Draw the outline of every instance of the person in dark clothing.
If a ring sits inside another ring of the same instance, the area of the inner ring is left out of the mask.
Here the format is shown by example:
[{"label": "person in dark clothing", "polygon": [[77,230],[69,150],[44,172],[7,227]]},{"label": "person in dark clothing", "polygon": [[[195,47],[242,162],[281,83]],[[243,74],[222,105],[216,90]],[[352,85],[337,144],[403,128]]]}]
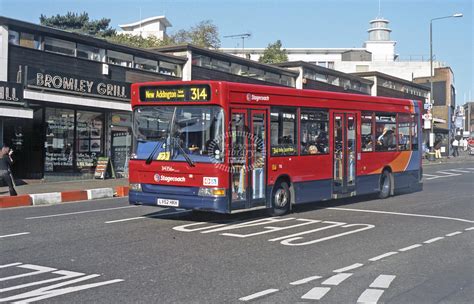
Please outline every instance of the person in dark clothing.
[{"label": "person in dark clothing", "polygon": [[11,156],[13,152],[8,145],[3,145],[3,146],[0,152],[0,180],[2,180],[7,184],[9,188],[10,196],[16,196],[17,194],[16,190],[15,190],[11,174],[11,167],[13,162]]}]

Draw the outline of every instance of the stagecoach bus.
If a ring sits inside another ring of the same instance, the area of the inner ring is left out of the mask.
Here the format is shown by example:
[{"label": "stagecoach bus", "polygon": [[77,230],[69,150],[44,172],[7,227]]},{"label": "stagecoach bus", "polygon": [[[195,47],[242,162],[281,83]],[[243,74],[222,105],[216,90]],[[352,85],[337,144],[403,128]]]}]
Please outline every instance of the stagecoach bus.
[{"label": "stagecoach bus", "polygon": [[216,81],[140,82],[132,85],[133,131],[133,148],[129,165],[130,203],[225,213],[230,213],[267,208],[276,216],[289,212],[293,205],[373,193],[385,198],[400,190],[421,189],[422,167],[420,101],[340,93]]}]

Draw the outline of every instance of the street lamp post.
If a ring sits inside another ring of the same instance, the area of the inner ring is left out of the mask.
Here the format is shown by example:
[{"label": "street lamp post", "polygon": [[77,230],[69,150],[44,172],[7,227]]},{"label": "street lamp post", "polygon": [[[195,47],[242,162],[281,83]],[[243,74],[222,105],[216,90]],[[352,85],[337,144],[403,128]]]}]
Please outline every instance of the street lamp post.
[{"label": "street lamp post", "polygon": [[[433,109],[434,104],[433,93],[433,50],[432,43],[433,45],[432,32],[432,24],[434,20],[444,19],[451,18],[456,18],[461,17],[464,15],[461,13],[458,13],[448,16],[434,18],[430,20],[430,96],[431,118],[431,128],[429,141],[430,143],[430,150],[433,154],[434,150],[434,140],[435,142],[434,133],[434,116],[432,111]],[[449,135],[448,138],[449,140]]]}]

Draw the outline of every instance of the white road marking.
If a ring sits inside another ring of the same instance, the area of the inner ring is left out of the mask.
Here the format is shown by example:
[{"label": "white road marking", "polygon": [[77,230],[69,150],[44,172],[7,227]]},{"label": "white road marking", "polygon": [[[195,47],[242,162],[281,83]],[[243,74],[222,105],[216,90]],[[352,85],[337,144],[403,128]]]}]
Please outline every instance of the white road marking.
[{"label": "white road marking", "polygon": [[277,289],[268,289],[245,297],[239,298],[240,301],[249,301],[272,293],[280,291]]},{"label": "white road marking", "polygon": [[449,170],[444,170],[447,171],[457,172],[464,173],[471,173],[471,171],[467,171],[458,169],[447,169]]},{"label": "white road marking", "polygon": [[355,264],[339,269],[332,271],[336,273],[344,272],[354,269],[358,268],[364,265],[364,264],[359,263],[355,263]]},{"label": "white road marking", "polygon": [[457,231],[449,234],[446,234],[447,237],[449,237],[457,235],[463,233],[461,231]]},{"label": "white road marking", "polygon": [[467,231],[474,230],[474,227],[469,227],[471,228],[466,228],[465,231]]},{"label": "white road marking", "polygon": [[414,244],[416,245],[412,245],[398,250],[401,252],[404,252],[409,250],[417,248],[423,246],[420,244]]},{"label": "white road marking", "polygon": [[85,274],[83,273],[74,272],[70,271],[61,270],[57,271],[51,273],[56,274],[61,275],[61,276],[56,278],[39,281],[34,282],[21,285],[17,285],[12,287],[1,289],[0,288],[0,293],[4,292],[23,288],[48,283],[69,279],[77,277],[82,276]]},{"label": "white road marking", "polygon": [[431,243],[444,239],[444,237],[437,237],[432,239],[431,239],[424,242],[422,242],[428,244]]},{"label": "white road marking", "polygon": [[335,275],[334,275],[323,282],[321,283],[324,285],[331,285],[336,286],[338,285],[351,276],[352,276],[352,273],[340,273]]},{"label": "white road marking", "polygon": [[25,235],[30,234],[30,232],[24,232],[20,233],[5,235],[1,235],[0,238],[4,238],[16,236]]},{"label": "white road marking", "polygon": [[37,289],[29,292],[0,299],[0,302],[9,302],[17,300],[23,300],[15,303],[28,303],[54,297],[61,295],[78,291],[92,288],[115,283],[124,281],[119,279],[106,281],[97,283],[88,284],[77,286],[55,289],[58,288],[97,277],[101,276],[97,274],[93,274],[64,282],[57,284]]},{"label": "white road marking", "polygon": [[397,254],[399,252],[390,252],[383,254],[372,258],[368,260],[371,261],[376,261],[384,258],[387,257]]},{"label": "white road marking", "polygon": [[383,294],[384,292],[384,290],[371,289],[367,289],[361,294],[357,301],[357,303],[376,303]]},{"label": "white road marking", "polygon": [[21,263],[12,263],[10,264],[0,265],[0,269],[5,268],[16,266],[23,264]]},{"label": "white road marking", "polygon": [[474,168],[463,168],[461,169],[474,170]]},{"label": "white road marking", "polygon": [[331,288],[327,287],[314,287],[316,288],[312,288],[311,290],[301,297],[301,299],[318,300],[320,300],[326,293],[330,291]]},{"label": "white road marking", "polygon": [[122,209],[129,208],[134,208],[138,207],[134,205],[132,206],[128,206],[118,207],[99,209],[90,210],[74,212],[58,214],[49,215],[33,217],[24,218],[27,220],[34,219],[38,219],[55,217],[66,216],[70,215],[83,214],[88,213],[105,211]]},{"label": "white road marking", "polygon": [[379,275],[373,282],[369,287],[374,288],[380,288],[385,289],[389,287],[392,282],[396,277],[395,275]]},{"label": "white road marking", "polygon": [[394,212],[382,211],[374,210],[354,209],[346,208],[332,207],[328,207],[330,208],[325,208],[330,210],[349,211],[367,213],[389,214],[392,215],[408,216],[415,217],[429,218],[440,219],[450,220],[464,222],[470,223],[474,223],[474,221],[465,219],[448,217],[440,216],[427,215],[417,214],[404,213]]},{"label": "white road marking", "polygon": [[58,270],[54,268],[40,266],[28,264],[24,264],[17,267],[33,270],[35,270],[36,271],[29,272],[27,273],[0,278],[0,281],[6,281],[12,279],[20,278],[50,272]]},{"label": "white road marking", "polygon": [[308,277],[297,281],[291,282],[290,285],[299,285],[307,283],[311,281],[316,280],[321,278],[321,276],[311,276],[313,277]]},{"label": "white road marking", "polygon": [[121,219],[117,220],[107,221],[105,222],[106,224],[122,222],[136,220],[143,219],[158,218],[164,216],[179,214],[183,213],[187,213],[192,212],[189,210],[185,210],[187,211],[180,211],[167,213],[161,214],[154,216],[150,216],[146,217],[144,216],[129,218]]}]

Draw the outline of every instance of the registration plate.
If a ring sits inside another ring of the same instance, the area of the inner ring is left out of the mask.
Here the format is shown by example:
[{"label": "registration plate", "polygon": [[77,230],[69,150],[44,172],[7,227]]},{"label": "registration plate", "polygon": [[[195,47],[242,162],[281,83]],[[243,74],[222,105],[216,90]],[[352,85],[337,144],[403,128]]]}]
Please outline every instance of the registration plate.
[{"label": "registration plate", "polygon": [[157,205],[162,206],[174,207],[178,207],[179,205],[179,200],[165,199],[158,198],[157,201]]}]

